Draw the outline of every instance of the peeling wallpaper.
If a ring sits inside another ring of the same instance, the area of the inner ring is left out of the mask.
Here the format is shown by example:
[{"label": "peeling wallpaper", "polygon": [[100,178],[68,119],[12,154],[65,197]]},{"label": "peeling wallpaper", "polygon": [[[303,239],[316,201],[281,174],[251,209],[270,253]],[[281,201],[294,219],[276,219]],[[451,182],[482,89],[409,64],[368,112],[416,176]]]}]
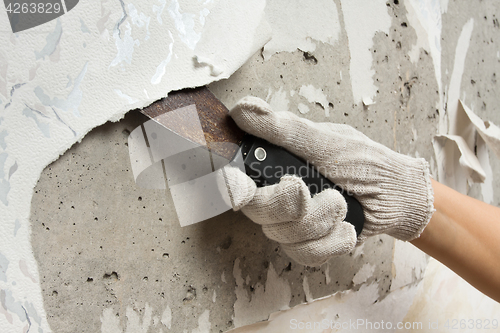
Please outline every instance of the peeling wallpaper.
[{"label": "peeling wallpaper", "polygon": [[[49,332],[38,282],[38,274],[30,243],[29,216],[32,191],[42,170],[73,144],[82,139],[89,130],[109,120],[117,121],[129,110],[145,106],[166,95],[169,91],[187,87],[200,86],[229,76],[270,39],[269,27],[263,19],[264,1],[253,2],[251,6],[245,1],[172,1],[161,0],[150,3],[146,2],[101,1],[81,2],[70,12],[55,20],[19,33],[12,33],[5,10],[1,9],[0,30],[0,164],[0,268],[0,326],[3,332],[25,330]],[[223,39],[217,37],[229,26],[239,26]]]}]

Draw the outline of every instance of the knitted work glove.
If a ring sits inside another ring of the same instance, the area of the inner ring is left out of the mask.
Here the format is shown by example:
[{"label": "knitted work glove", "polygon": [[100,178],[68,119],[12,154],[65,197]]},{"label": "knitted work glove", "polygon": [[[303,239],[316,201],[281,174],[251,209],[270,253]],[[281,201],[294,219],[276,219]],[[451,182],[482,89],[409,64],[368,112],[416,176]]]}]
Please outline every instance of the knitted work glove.
[{"label": "knitted work glove", "polygon": [[347,209],[345,200],[336,189],[325,190],[311,198],[308,188],[301,179],[295,176],[283,176],[279,184],[260,188],[244,173],[235,168],[224,169],[226,182],[234,210],[240,210],[253,221],[263,226],[264,233],[270,238],[279,242],[286,253],[299,263],[311,266],[320,265],[333,256],[347,253],[373,235],[384,233],[404,241],[413,240],[419,236],[431,218],[433,211],[433,196],[428,163],[424,160],[399,154],[386,147],[371,140],[362,133],[347,125],[328,123],[315,123],[288,112],[273,112],[268,104],[259,98],[247,97],[239,101],[229,113],[237,125],[245,131],[284,148],[314,165],[321,173],[343,189],[354,195],[363,207],[365,222],[362,233],[356,238],[355,228],[344,220]]}]

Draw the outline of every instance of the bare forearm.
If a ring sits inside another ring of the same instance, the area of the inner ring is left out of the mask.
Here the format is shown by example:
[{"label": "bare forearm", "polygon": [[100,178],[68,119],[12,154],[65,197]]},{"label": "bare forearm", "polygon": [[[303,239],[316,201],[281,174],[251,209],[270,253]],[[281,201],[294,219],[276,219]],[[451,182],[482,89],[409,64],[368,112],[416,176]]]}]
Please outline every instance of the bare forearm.
[{"label": "bare forearm", "polygon": [[434,204],[436,211],[420,237],[412,241],[413,244],[431,256],[443,263],[483,293],[500,302],[500,208],[495,207],[457,192],[433,180],[434,196]]}]

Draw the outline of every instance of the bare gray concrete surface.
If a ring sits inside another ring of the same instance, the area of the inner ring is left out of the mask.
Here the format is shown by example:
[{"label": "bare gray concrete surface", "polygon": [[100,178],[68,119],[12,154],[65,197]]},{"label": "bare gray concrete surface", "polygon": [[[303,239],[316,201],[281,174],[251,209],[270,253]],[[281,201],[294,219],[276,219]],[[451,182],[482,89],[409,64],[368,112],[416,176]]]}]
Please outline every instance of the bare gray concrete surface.
[{"label": "bare gray concrete surface", "polygon": [[[228,212],[198,224],[183,228],[179,226],[168,190],[144,190],[135,185],[130,165],[127,143],[128,134],[147,119],[136,110],[117,123],[108,123],[96,129],[44,170],[34,191],[31,214],[33,250],[38,264],[45,307],[53,332],[100,332],[104,317],[111,315],[117,326],[124,328],[134,320],[148,332],[189,332],[200,326],[201,315],[209,309],[210,332],[224,332],[234,326],[237,279],[241,268],[241,277],[250,281],[244,288],[250,297],[266,282],[270,270],[289,283],[291,290],[290,307],[306,301],[303,281],[306,276],[313,297],[318,298],[342,290],[356,288],[351,281],[362,265],[368,262],[377,266],[373,278],[379,283],[381,299],[389,291],[392,277],[392,238],[384,236],[368,239],[360,256],[351,254],[339,257],[318,268],[308,268],[295,263],[283,253],[277,243],[267,240],[260,228],[238,212]],[[297,104],[306,103],[311,110],[302,116],[315,121],[328,121],[352,125],[373,139],[399,152],[433,160],[432,137],[436,133],[439,115],[436,107],[439,97],[431,55],[420,49],[420,60],[413,65],[407,54],[416,40],[415,30],[407,24],[404,2],[391,1],[386,4],[393,21],[390,34],[378,33],[374,36],[373,56],[374,80],[379,90],[372,105],[354,104],[349,73],[350,56],[344,29],[336,46],[320,43],[313,53],[296,52],[276,54],[266,61],[257,53],[229,79],[211,84],[209,88],[230,108],[241,97],[252,95],[270,100],[279,92],[287,92],[288,109],[298,115]],[[456,41],[465,22],[472,16],[475,24],[461,85],[465,100],[480,117],[499,123],[498,102],[500,67],[498,54],[500,4],[484,1],[450,2],[443,17],[442,66],[443,82],[448,82],[452,72]],[[329,102],[328,108],[308,102],[297,93],[302,85],[321,87]],[[495,204],[500,204],[500,164],[491,153],[491,164],[494,172]],[[472,185],[471,194],[481,199],[477,185]]]}]

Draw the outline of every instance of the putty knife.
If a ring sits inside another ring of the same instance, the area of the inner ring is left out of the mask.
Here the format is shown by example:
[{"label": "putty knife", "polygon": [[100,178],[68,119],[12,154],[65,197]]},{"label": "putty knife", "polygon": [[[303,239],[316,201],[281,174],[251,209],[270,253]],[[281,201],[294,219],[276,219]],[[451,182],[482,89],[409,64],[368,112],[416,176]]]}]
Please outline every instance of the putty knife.
[{"label": "putty knife", "polygon": [[[364,216],[361,204],[353,197],[322,175],[309,163],[280,147],[246,133],[239,129],[229,115],[228,109],[205,87],[191,89],[185,89],[169,93],[167,97],[160,100],[141,110],[141,112],[165,128],[188,141],[206,149],[211,154],[212,168],[219,157],[226,161],[235,161],[244,164],[245,171],[256,183],[259,187],[278,183],[284,174],[295,174],[301,177],[309,188],[312,196],[327,188],[335,188],[339,190],[346,200],[348,209],[346,219],[350,223],[354,225],[358,236],[362,232],[364,221]],[[177,111],[195,107],[197,112],[178,113]],[[196,152],[187,158],[196,157]],[[200,125],[204,135],[200,135]],[[185,152],[182,160],[187,160]],[[168,112],[173,116],[165,117]],[[185,163],[182,163],[182,168],[186,168]]]}]

